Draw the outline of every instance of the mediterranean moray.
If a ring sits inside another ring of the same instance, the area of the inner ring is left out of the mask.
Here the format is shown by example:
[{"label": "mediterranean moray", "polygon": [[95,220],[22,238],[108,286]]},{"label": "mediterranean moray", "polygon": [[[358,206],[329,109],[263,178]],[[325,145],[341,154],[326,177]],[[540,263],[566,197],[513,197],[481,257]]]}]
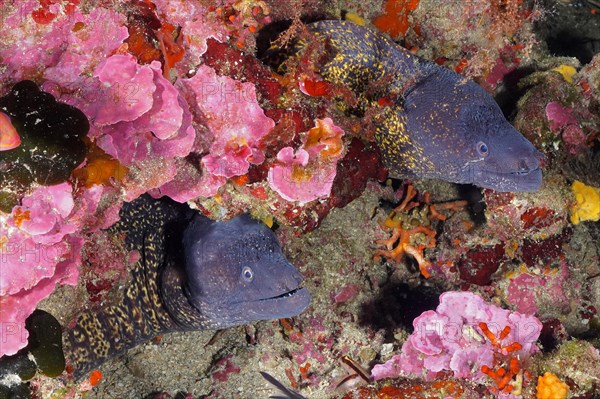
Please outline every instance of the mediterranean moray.
[{"label": "mediterranean moray", "polygon": [[[132,271],[131,283],[126,289],[120,302],[104,308],[90,310],[80,315],[73,328],[65,331],[65,359],[73,368],[75,378],[79,378],[108,359],[158,335],[174,331],[221,329],[254,321],[290,317],[301,313],[310,303],[310,296],[306,289],[298,287],[303,278],[285,258],[272,231],[246,214],[225,222],[214,222],[182,205],[143,197],[123,207],[120,221],[112,229],[115,234],[124,233],[126,249],[139,251],[140,258]],[[491,96],[475,83],[433,63],[415,56],[383,35],[346,21],[322,21],[309,25],[309,29],[333,48],[335,55],[319,69],[320,74],[332,83],[349,87],[367,107],[382,107],[375,121],[375,138],[391,176],[436,178],[458,183],[469,183],[499,191],[535,191],[541,186],[542,178],[539,163],[543,156],[535,147],[510,125]],[[378,100],[387,99],[383,106]]]},{"label": "mediterranean moray", "polygon": [[468,183],[498,191],[537,191],[542,183],[540,165],[543,155],[507,121],[493,98],[476,83],[434,63],[417,57],[382,34],[347,21],[331,21],[319,21],[308,26],[310,31],[334,53],[320,68],[319,72],[329,82],[350,88],[356,95],[364,108],[381,107],[375,121],[375,139],[381,151],[384,163],[392,177],[408,177],[435,178],[457,183]]},{"label": "mediterranean moray", "polygon": [[108,359],[156,336],[167,332],[226,328],[255,321],[291,317],[303,312],[311,302],[307,289],[298,287],[303,278],[285,258],[274,234],[268,227],[245,214],[226,222],[212,221],[184,205],[164,200],[154,200],[144,196],[122,207],[120,220],[110,231],[116,235],[125,234],[125,245],[128,250],[137,250],[140,256],[132,271],[131,282],[118,303],[99,309],[92,309],[80,315],[73,328],[66,331],[63,339],[66,362],[73,367],[75,379],[79,378]]}]

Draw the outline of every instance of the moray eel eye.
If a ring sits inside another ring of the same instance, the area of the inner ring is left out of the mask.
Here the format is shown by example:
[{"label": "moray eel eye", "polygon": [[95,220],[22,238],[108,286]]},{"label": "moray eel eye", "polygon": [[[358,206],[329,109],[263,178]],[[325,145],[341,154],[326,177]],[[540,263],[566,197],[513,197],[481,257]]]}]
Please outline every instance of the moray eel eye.
[{"label": "moray eel eye", "polygon": [[480,142],[477,143],[477,150],[478,154],[482,157],[486,157],[488,155],[489,151],[489,149],[486,143],[480,141]]},{"label": "moray eel eye", "polygon": [[244,267],[243,267],[241,276],[243,281],[248,283],[252,282],[252,281],[254,277],[254,273],[251,267],[246,266]]}]

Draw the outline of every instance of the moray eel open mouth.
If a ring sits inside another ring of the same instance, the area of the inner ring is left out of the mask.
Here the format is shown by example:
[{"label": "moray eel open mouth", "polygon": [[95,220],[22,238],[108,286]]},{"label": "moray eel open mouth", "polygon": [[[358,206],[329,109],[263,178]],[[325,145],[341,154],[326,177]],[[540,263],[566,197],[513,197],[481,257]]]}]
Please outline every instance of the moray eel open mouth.
[{"label": "moray eel open mouth", "polygon": [[283,298],[288,298],[297,294],[299,294],[303,291],[301,290],[306,290],[306,288],[302,288],[298,287],[298,288],[292,290],[285,293],[271,298],[267,298],[267,300]]},{"label": "moray eel open mouth", "polygon": [[305,288],[298,287],[298,288],[292,290],[280,295],[268,298],[263,299],[260,301],[267,301],[283,299],[289,298],[298,295],[308,294]]},{"label": "moray eel open mouth", "polygon": [[500,172],[485,170],[482,173],[486,178],[479,181],[475,181],[475,184],[484,188],[489,188],[501,192],[512,192],[516,191],[527,192],[533,192],[538,190],[542,182],[542,172],[539,167],[528,171]]},{"label": "moray eel open mouth", "polygon": [[294,300],[298,302],[302,301],[307,301],[307,306],[310,301],[310,295],[307,289],[299,286],[299,287],[290,290],[278,295],[269,297],[256,299],[251,301],[245,300],[241,300],[238,302],[234,302],[234,304],[237,304],[245,302],[252,302],[256,303],[267,302],[277,302],[277,306],[281,306],[281,302],[289,301]]},{"label": "moray eel open mouth", "polygon": [[214,222],[198,216],[191,222],[184,233],[184,253],[187,279],[185,292],[190,304],[205,316],[214,328],[221,328],[261,320],[267,320],[292,317],[298,315],[309,306],[311,298],[307,289],[302,287],[303,277],[285,257],[273,231],[248,215],[242,215],[225,222]]},{"label": "moray eel open mouth", "polygon": [[[500,192],[533,192],[538,190],[542,183],[542,174],[541,165],[545,157],[531,145],[530,150],[519,154],[509,151],[503,151],[498,158],[490,162],[485,160],[465,165],[460,173],[463,176],[471,176],[471,178],[463,179],[463,182],[471,183],[484,188],[493,189]],[[499,162],[502,160],[507,160],[504,162]]]}]

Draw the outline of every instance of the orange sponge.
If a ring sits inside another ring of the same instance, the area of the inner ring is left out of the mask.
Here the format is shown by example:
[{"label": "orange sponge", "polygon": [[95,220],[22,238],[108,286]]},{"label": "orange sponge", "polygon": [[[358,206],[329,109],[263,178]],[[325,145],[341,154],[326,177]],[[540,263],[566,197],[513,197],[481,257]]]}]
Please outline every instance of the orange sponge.
[{"label": "orange sponge", "polygon": [[569,390],[568,385],[559,379],[554,373],[547,372],[542,376],[538,377],[537,391],[536,395],[537,399],[565,399],[567,396]]}]

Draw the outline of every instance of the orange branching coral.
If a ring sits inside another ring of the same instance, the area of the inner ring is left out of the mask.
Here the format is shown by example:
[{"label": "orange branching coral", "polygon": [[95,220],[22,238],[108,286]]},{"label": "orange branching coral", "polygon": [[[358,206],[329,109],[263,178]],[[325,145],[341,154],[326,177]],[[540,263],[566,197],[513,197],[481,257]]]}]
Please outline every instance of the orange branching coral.
[{"label": "orange branching coral", "polygon": [[424,258],[424,249],[436,247],[436,231],[429,226],[432,220],[445,220],[446,216],[438,210],[458,210],[463,208],[467,205],[467,201],[456,201],[440,204],[431,204],[429,192],[423,195],[423,206],[420,202],[412,200],[416,197],[417,192],[412,185],[408,185],[403,201],[389,215],[383,223],[382,227],[387,230],[391,230],[391,237],[384,240],[378,240],[376,244],[384,244],[386,249],[377,249],[374,255],[376,259],[382,256],[399,262],[405,254],[409,254],[416,260],[422,275],[427,278],[430,276],[430,262]]},{"label": "orange branching coral", "polygon": [[[429,268],[431,263],[424,258],[423,250],[426,248],[433,248],[435,245],[435,231],[425,226],[420,226],[410,229],[403,229],[401,223],[397,227],[393,228],[393,234],[388,240],[378,240],[377,243],[386,245],[387,250],[377,250],[374,256],[381,256],[398,261],[406,253],[414,257],[418,264],[421,272],[427,279],[430,275]],[[411,238],[419,234],[424,234],[429,240],[423,244],[411,244]]]},{"label": "orange branching coral", "polygon": [[519,359],[519,355],[513,355],[524,347],[518,342],[514,342],[508,345],[503,346],[499,343],[511,333],[511,326],[505,326],[497,336],[492,333],[488,327],[487,323],[481,322],[479,326],[484,335],[497,350],[494,357],[494,363],[493,368],[487,365],[481,366],[481,372],[485,374],[495,381],[496,387],[491,388],[492,392],[496,392],[511,393],[517,396],[521,394],[524,376],[528,377],[529,373],[522,369],[521,361]]}]

